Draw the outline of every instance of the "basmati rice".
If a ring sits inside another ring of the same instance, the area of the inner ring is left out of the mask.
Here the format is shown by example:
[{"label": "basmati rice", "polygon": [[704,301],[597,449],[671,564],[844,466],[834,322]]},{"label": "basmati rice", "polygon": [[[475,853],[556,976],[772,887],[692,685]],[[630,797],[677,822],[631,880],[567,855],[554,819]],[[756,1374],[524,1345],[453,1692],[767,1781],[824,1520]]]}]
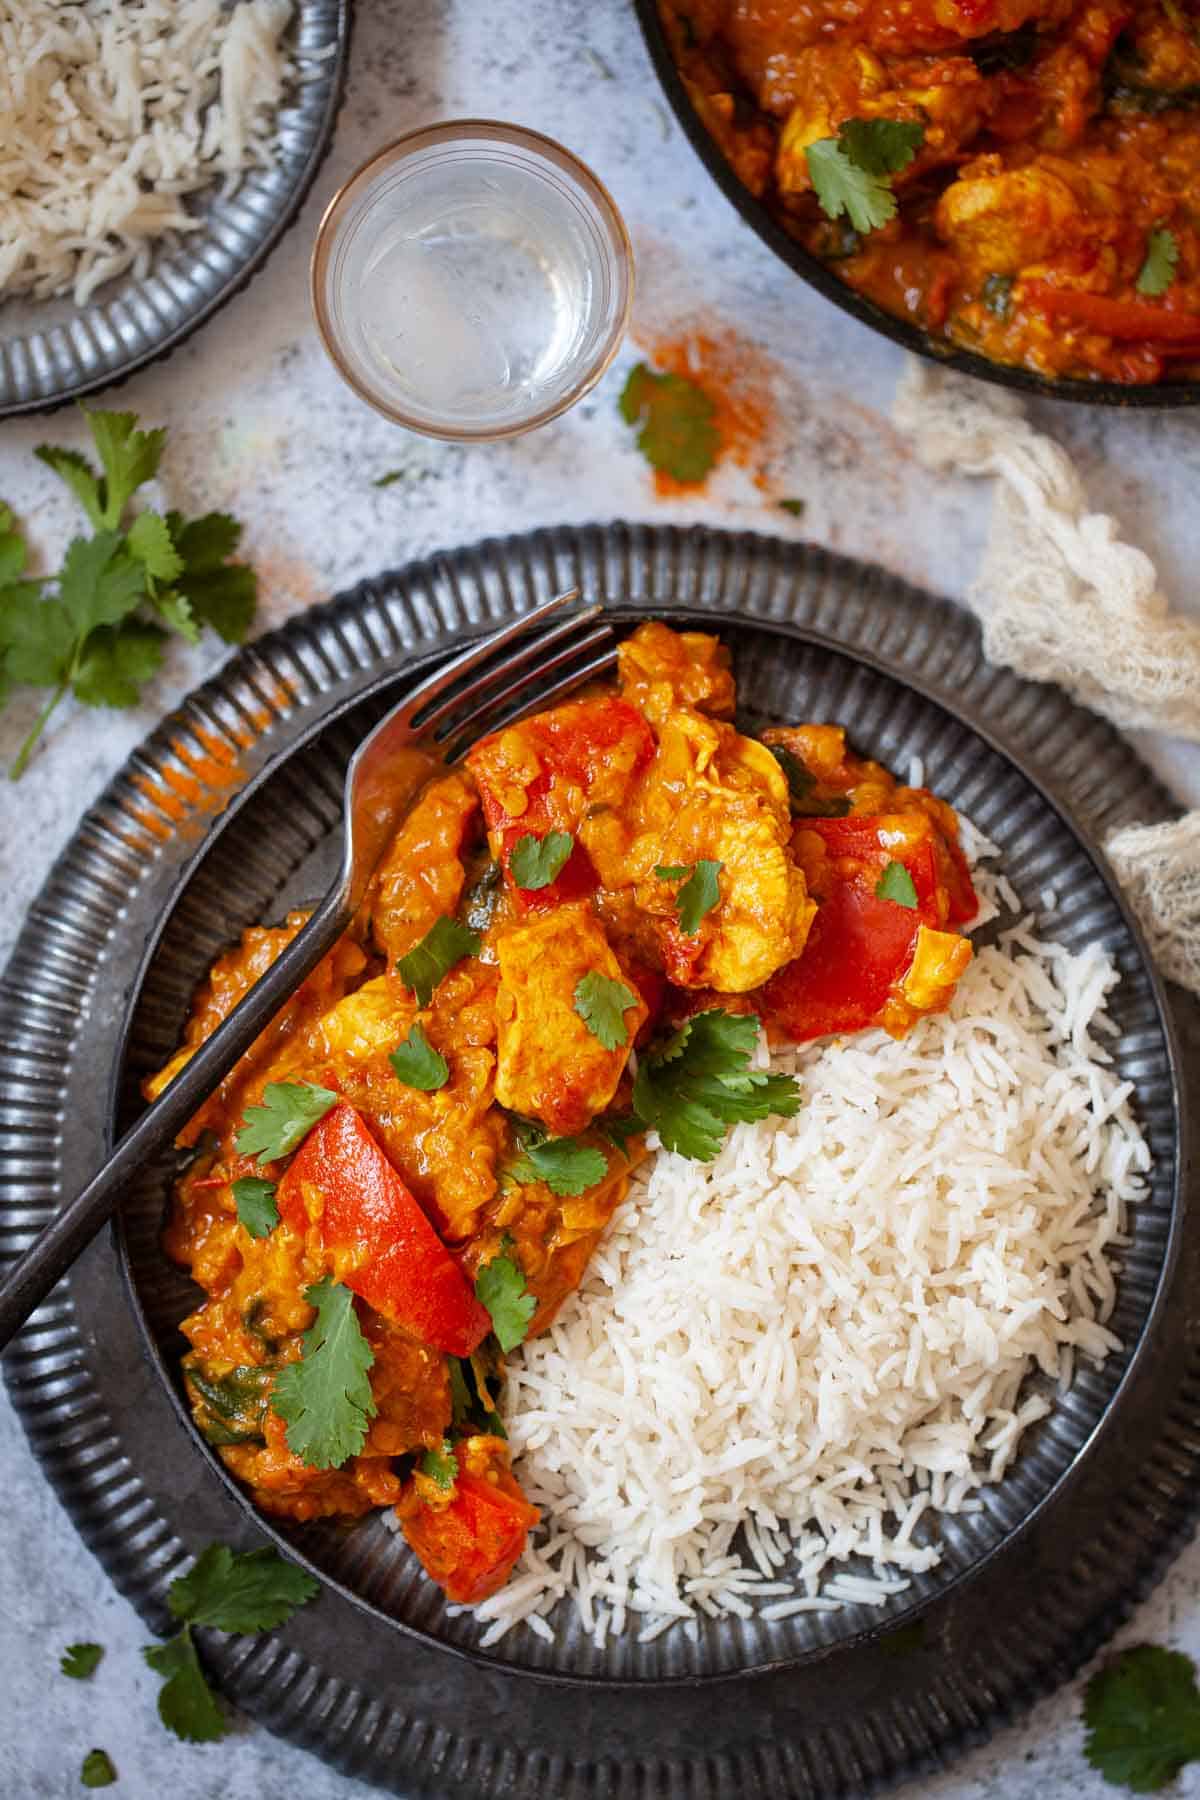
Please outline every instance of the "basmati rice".
[{"label": "basmati rice", "polygon": [[293,10],[291,0],[243,0],[229,8],[219,0],[84,0],[76,6],[53,0],[0,0],[0,296],[47,297],[72,292],[76,305],[85,305],[98,285],[131,268],[140,278],[148,272],[152,245],[167,233],[196,231],[204,223],[184,205],[184,198],[224,177],[227,195],[250,168],[270,165],[274,154],[275,117],[286,85],[295,73],[279,42]]},{"label": "basmati rice", "polygon": [[[1103,1008],[1117,971],[1098,945],[1076,954],[1038,940],[1024,920],[977,953],[947,1014],[922,1021],[902,1043],[874,1033],[776,1056],[774,1066],[799,1075],[805,1099],[796,1119],[739,1126],[707,1167],[661,1151],[638,1175],[584,1279],[551,1328],[511,1358],[505,1409],[519,1480],[545,1520],[509,1585],[475,1610],[491,1645],[524,1618],[542,1620],[564,1600],[596,1642],[636,1618],[640,1642],[700,1613],[781,1619],[818,1608],[883,1603],[941,1556],[918,1528],[925,1513],[977,1511],[979,1487],[1003,1479],[1027,1427],[1051,1410],[1050,1384],[1069,1384],[1077,1355],[1099,1363],[1119,1342],[1106,1324],[1116,1299],[1112,1254],[1125,1242],[1126,1207],[1144,1194],[1149,1153],[1100,1039],[1113,1029]],[[984,883],[983,892],[1011,897],[1007,882]]]}]

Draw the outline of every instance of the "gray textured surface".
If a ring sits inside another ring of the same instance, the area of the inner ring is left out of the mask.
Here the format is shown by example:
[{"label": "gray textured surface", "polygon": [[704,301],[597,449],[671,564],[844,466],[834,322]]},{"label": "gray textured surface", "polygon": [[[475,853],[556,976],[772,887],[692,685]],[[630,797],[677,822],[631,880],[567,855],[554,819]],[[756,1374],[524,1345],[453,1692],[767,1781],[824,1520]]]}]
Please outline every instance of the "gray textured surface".
[{"label": "gray textured surface", "polygon": [[[171,504],[234,507],[248,523],[247,547],[264,576],[264,625],[373,571],[439,545],[539,523],[613,516],[691,519],[795,533],[738,470],[723,472],[703,498],[660,504],[615,415],[614,400],[634,347],[584,406],[531,439],[465,451],[408,437],[361,407],[324,362],[307,318],[306,259],[319,212],[344,174],[387,138],[427,119],[473,113],[512,118],[560,137],[591,162],[626,212],[639,262],[638,321],[657,335],[685,322],[692,307],[738,328],[778,359],[777,407],[785,424],[772,474],[773,490],[807,499],[803,532],[953,595],[969,581],[985,522],[984,495],[968,483],[933,482],[917,468],[886,422],[900,356],[805,289],[736,221],[668,120],[622,0],[361,1],[348,100],[333,155],[299,224],[254,286],[171,361],[123,387],[113,401],[172,428],[163,486]],[[154,1682],[137,1653],[146,1631],[82,1547],[0,1400],[0,1464],[8,1478],[0,1535],[7,1604],[0,1613],[0,1796],[20,1800],[78,1792],[78,1763],[91,1744],[104,1744],[121,1772],[120,1794],[230,1800],[347,1800],[368,1790],[250,1728],[218,1747],[182,1747],[162,1731],[153,1713]],[[0,927],[2,952],[84,805],[165,708],[214,665],[215,650],[179,648],[134,713],[63,712],[24,783],[0,793],[0,842],[7,901]],[[1187,581],[1200,553],[1200,420],[1042,408],[1039,414],[1078,454],[1096,504],[1117,511],[1129,532],[1154,555],[1178,603],[1200,612]],[[1085,1800],[1110,1792],[1083,1765],[1075,1688],[920,1791],[943,1800],[1074,1794]],[[26,453],[37,441],[82,442],[74,420],[61,415],[0,429],[0,493],[21,512],[40,551],[54,557],[74,521],[63,491]],[[1192,1546],[1123,1636],[1173,1642],[1200,1657],[1200,1548]],[[1200,751],[1149,741],[1145,752],[1185,798],[1200,802]],[[69,1683],[55,1674],[60,1648],[78,1637],[105,1642],[109,1655],[90,1684]],[[20,696],[0,720],[0,753],[10,757],[35,712],[33,698]],[[382,491],[371,480],[397,466],[407,477]],[[1181,1791],[1200,1793],[1194,1771]]]}]

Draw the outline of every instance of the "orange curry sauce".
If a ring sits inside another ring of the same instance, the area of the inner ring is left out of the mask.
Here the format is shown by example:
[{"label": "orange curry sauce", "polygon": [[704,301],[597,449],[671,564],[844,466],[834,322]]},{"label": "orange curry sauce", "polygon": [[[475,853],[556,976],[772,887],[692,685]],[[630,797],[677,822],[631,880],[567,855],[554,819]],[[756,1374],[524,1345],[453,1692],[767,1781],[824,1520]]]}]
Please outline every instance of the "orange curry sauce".
[{"label": "orange curry sauce", "polygon": [[[735,171],[790,232],[849,286],[937,337],[1043,374],[1149,384],[1169,374],[1200,376],[1200,9],[1195,0],[659,0],[671,47],[694,106]],[[892,179],[899,214],[868,234],[824,215],[813,191],[805,150],[853,119],[919,122],[925,135],[912,163]],[[1145,274],[1153,235],[1173,259]]]},{"label": "orange curry sauce", "polygon": [[[613,1129],[631,1110],[631,1064],[698,1010],[758,1014],[775,1040],[801,1041],[876,1025],[901,1036],[920,1015],[944,1008],[972,952],[958,929],[977,907],[950,807],[849,752],[839,727],[801,724],[747,737],[732,725],[735,695],[728,651],[712,637],[645,623],[621,644],[618,679],[480,741],[460,771],[433,767],[383,859],[359,918],[180,1136],[195,1156],[178,1184],[164,1244],[204,1292],[184,1326],[186,1387],[198,1427],[264,1510],[301,1521],[392,1506],[423,1565],[453,1599],[473,1604],[504,1583],[537,1516],[515,1483],[495,1410],[503,1367],[479,1270],[502,1254],[510,1260],[532,1332],[543,1330],[578,1283],[644,1149],[644,1135]],[[306,1289],[338,1282],[369,1348],[372,1415],[354,1453],[306,1461],[274,1403],[276,1381],[309,1353],[303,1337],[315,1320]],[[196,998],[181,1050],[146,1089],[157,1095],[304,922],[297,913],[279,927],[253,927],[215,966]],[[330,1108],[289,1153],[264,1163],[237,1147],[247,1109],[261,1107],[268,1083],[323,1087]],[[472,932],[422,997],[407,984],[398,964],[450,920]],[[526,1155],[528,1145],[567,1139],[591,1153],[590,1182],[561,1192]],[[391,1058],[417,1027],[445,1070],[424,1085],[403,1078]],[[271,1182],[278,1218],[254,1234],[239,1218],[235,1181]],[[585,978],[625,995],[616,1029],[593,1030],[579,1004]],[[702,917],[685,916],[680,883],[703,862],[717,881]],[[539,886],[528,862],[554,832],[560,856]]]}]

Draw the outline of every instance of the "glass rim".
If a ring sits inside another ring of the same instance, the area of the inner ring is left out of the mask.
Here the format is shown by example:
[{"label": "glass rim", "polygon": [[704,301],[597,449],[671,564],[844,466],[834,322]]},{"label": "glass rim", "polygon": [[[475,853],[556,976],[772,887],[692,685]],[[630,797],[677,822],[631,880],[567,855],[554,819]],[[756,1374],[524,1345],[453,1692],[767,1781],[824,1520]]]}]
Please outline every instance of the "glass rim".
[{"label": "glass rim", "polygon": [[[568,410],[600,380],[614,360],[628,328],[634,297],[635,267],[632,244],[625,221],[608,188],[585,162],[555,139],[533,129],[503,121],[480,118],[463,118],[417,127],[382,146],[348,176],[328,202],[318,226],[309,264],[310,298],[318,334],[327,355],[346,384],[379,414],[418,434],[447,441],[482,442],[512,438],[542,426]],[[419,419],[388,401],[369,387],[345,355],[325,296],[326,279],[339,224],[354,194],[382,170],[431,144],[460,142],[475,136],[489,137],[530,150],[543,160],[555,162],[587,192],[610,227],[615,247],[613,262],[624,280],[624,299],[602,352],[565,394],[527,418],[507,425],[479,427],[440,425]]]}]

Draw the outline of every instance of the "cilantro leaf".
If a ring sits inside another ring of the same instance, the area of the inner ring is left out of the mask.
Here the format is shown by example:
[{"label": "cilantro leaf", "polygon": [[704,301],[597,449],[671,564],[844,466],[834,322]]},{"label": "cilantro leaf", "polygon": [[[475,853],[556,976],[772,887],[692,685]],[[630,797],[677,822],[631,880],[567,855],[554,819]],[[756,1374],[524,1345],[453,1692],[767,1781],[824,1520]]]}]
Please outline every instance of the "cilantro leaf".
[{"label": "cilantro leaf", "polygon": [[718,877],[724,865],[721,861],[701,859],[695,866],[688,880],[676,895],[676,902],[681,930],[688,936],[695,935],[704,916],[720,902],[720,891]]},{"label": "cilantro leaf", "polygon": [[367,1373],[376,1359],[359,1326],[350,1290],[327,1277],[305,1290],[305,1299],[317,1309],[317,1321],[304,1335],[302,1361],[287,1365],[275,1379],[270,1408],[289,1425],[286,1435],[289,1448],[312,1468],[337,1468],[362,1449],[376,1406]]},{"label": "cilantro leaf", "polygon": [[473,1409],[475,1403],[464,1373],[464,1359],[448,1354],[447,1361],[451,1392],[452,1416],[452,1424],[461,1425],[466,1422]]},{"label": "cilantro leaf", "polygon": [[102,627],[91,632],[76,660],[71,686],[76,698],[88,705],[119,708],[135,704],[139,696],[139,685],[158,671],[162,663],[164,633],[156,626],[128,619],[116,627]]},{"label": "cilantro leaf", "polygon": [[785,746],[772,744],[768,746],[783,772],[788,784],[789,798],[793,815],[813,817],[845,817],[852,806],[849,798],[840,796],[817,799],[811,798],[818,782],[799,757]]},{"label": "cilantro leaf", "polygon": [[1083,1716],[1088,1733],[1084,1749],[1089,1763],[1108,1780],[1139,1793],[1155,1792],[1172,1780],[1187,1763],[1200,1757],[1200,1699],[1193,1665],[1187,1656],[1158,1646],[1144,1645],[1121,1651],[1092,1676],[1085,1689]]},{"label": "cilantro leaf", "polygon": [[508,1352],[523,1341],[536,1308],[535,1297],[526,1291],[524,1273],[516,1262],[506,1254],[501,1253],[479,1269],[475,1284],[476,1297],[492,1317],[493,1330],[502,1350]]},{"label": "cilantro leaf", "polygon": [[589,1031],[606,1050],[612,1051],[628,1044],[629,1034],[623,1012],[638,1004],[638,996],[622,982],[594,971],[583,976],[575,986],[573,997],[574,1009]]},{"label": "cilantro leaf", "polygon": [[875,886],[874,893],[877,898],[893,901],[903,907],[916,910],[918,903],[917,893],[911,874],[901,862],[893,860],[887,864]]},{"label": "cilantro leaf", "polygon": [[76,630],[58,599],[41,599],[35,583],[18,583],[0,596],[0,647],[6,651],[5,664],[13,681],[41,686],[54,686],[65,681],[76,645]]},{"label": "cilantro leaf", "polygon": [[94,529],[99,531],[103,526],[103,504],[100,488],[100,479],[86,457],[76,450],[45,445],[35,447],[33,454],[63,480],[75,495]]},{"label": "cilantro leaf", "polygon": [[179,1620],[243,1635],[276,1629],[319,1593],[319,1583],[271,1546],[240,1553],[213,1542],[199,1556],[190,1571],[172,1582],[166,1599],[171,1612]]},{"label": "cilantro leaf", "polygon": [[822,210],[830,220],[846,214],[857,231],[865,233],[886,225],[896,214],[896,202],[887,181],[871,175],[857,166],[846,153],[836,138],[823,138],[807,146],[805,156],[811,182]]},{"label": "cilantro leaf", "polygon": [[103,531],[90,538],[75,538],[69,545],[59,577],[58,587],[59,599],[79,634],[83,635],[99,626],[117,623],[136,607],[145,595],[145,572],[141,565],[123,549],[121,534],[115,531]]},{"label": "cilantro leaf", "polygon": [[1135,284],[1137,292],[1147,297],[1158,297],[1165,293],[1174,280],[1179,258],[1179,246],[1174,234],[1167,228],[1159,227],[1149,231],[1145,257]]},{"label": "cilantro leaf", "polygon": [[524,890],[535,891],[543,889],[553,882],[566,864],[574,847],[574,839],[570,833],[552,830],[540,839],[532,834],[525,834],[517,840],[509,856],[509,869],[517,885]]},{"label": "cilantro leaf", "polygon": [[428,1006],[433,992],[440,982],[460,960],[477,952],[481,941],[479,934],[460,924],[449,915],[442,915],[415,947],[398,960],[396,967],[401,980],[414,994],[420,1007]]},{"label": "cilantro leaf", "polygon": [[628,376],[619,401],[620,414],[627,424],[641,427],[635,443],[652,467],[684,484],[700,484],[716,462],[721,443],[714,399],[700,386],[686,377],[672,373],[658,374],[639,361]]},{"label": "cilantro leaf", "polygon": [[689,872],[688,865],[655,865],[654,873],[658,878],[669,881],[682,880]]},{"label": "cilantro leaf", "polygon": [[450,1380],[453,1424],[459,1427],[479,1428],[488,1433],[503,1438],[507,1437],[506,1430],[492,1403],[492,1397],[478,1373],[472,1360],[448,1356],[447,1360]]},{"label": "cilantro leaf", "polygon": [[192,643],[199,643],[202,633],[202,628],[194,616],[190,601],[176,589],[168,588],[157,592],[152,596],[155,610],[168,626]]},{"label": "cilantro leaf", "polygon": [[176,551],[186,568],[193,573],[210,573],[220,568],[238,547],[242,533],[241,524],[230,515],[220,512],[212,512],[187,521],[179,512],[172,510],[166,516],[166,522]]},{"label": "cilantro leaf", "polygon": [[897,212],[889,178],[912,162],[925,136],[922,124],[900,120],[851,118],[841,124],[837,138],[820,139],[806,148],[805,155],[810,179],[824,214],[833,220],[845,213],[856,230],[864,233],[886,224]]},{"label": "cilantro leaf", "polygon": [[777,500],[778,508],[797,518],[802,517],[806,510],[806,503],[804,499],[788,497]]},{"label": "cilantro leaf", "polygon": [[922,123],[882,118],[849,118],[839,127],[838,144],[853,164],[870,176],[883,177],[903,171],[913,160],[924,141],[926,129]]},{"label": "cilantro leaf", "polygon": [[574,1138],[551,1138],[525,1145],[520,1156],[508,1167],[507,1173],[512,1180],[522,1185],[542,1180],[558,1197],[576,1197],[603,1179],[607,1172],[607,1160],[600,1148],[584,1145]]},{"label": "cilantro leaf", "polygon": [[214,1742],[225,1736],[230,1727],[202,1671],[188,1624],[179,1633],[165,1643],[143,1648],[143,1657],[150,1668],[166,1679],[158,1697],[158,1712],[165,1726],[186,1742]]},{"label": "cilantro leaf", "polygon": [[60,1669],[63,1674],[74,1679],[84,1680],[92,1675],[102,1659],[104,1654],[103,1647],[96,1643],[84,1642],[68,1646],[60,1660]]},{"label": "cilantro leaf", "polygon": [[386,472],[372,481],[371,485],[378,489],[384,489],[405,478],[407,471],[397,468]]},{"label": "cilantro leaf", "polygon": [[732,1015],[716,1009],[694,1015],[656,1051],[641,1058],[633,1092],[633,1109],[646,1126],[656,1130],[664,1146],[696,1160],[710,1161],[719,1153],[728,1125],[773,1116],[792,1117],[801,1102],[795,1078],[750,1069],[750,1061],[758,1039],[760,1021],[756,1015]]},{"label": "cilantro leaf", "polygon": [[620,1115],[606,1115],[595,1121],[594,1126],[621,1154],[627,1155],[627,1145],[632,1138],[643,1133],[646,1128],[643,1122],[636,1114]]},{"label": "cilantro leaf", "polygon": [[118,526],[125,507],[135,491],[157,473],[166,440],[166,430],[143,431],[137,428],[137,415],[131,412],[90,411],[83,408],[104,472],[104,480],[100,483],[101,515],[99,523],[113,530]]},{"label": "cilantro leaf", "polygon": [[992,273],[983,282],[981,290],[981,298],[985,307],[995,316],[1002,321],[1009,318],[1012,308],[1012,297],[1015,284],[1015,276],[1006,274]]},{"label": "cilantro leaf", "polygon": [[21,533],[16,527],[14,514],[8,506],[0,501],[0,590],[15,584],[24,571],[27,560],[27,548]]},{"label": "cilantro leaf", "polygon": [[249,627],[257,604],[257,575],[251,567],[227,562],[241,540],[242,526],[227,513],[213,512],[189,521],[175,510],[165,515],[173,545],[184,566],[175,582],[180,598],[186,602],[188,616],[197,626],[208,625],[227,643],[241,643]]},{"label": "cilantro leaf", "polygon": [[102,1748],[93,1748],[85,1757],[81,1766],[80,1781],[85,1788],[97,1789],[113,1785],[117,1780],[117,1772],[108,1754]]},{"label": "cilantro leaf", "polygon": [[277,1184],[263,1178],[250,1176],[236,1179],[231,1186],[239,1221],[252,1238],[259,1239],[267,1236],[279,1223],[280,1217],[276,1201]]},{"label": "cilantro leaf", "polygon": [[169,527],[163,516],[149,509],[138,514],[126,535],[126,542],[129,552],[155,581],[171,583],[183,572],[184,564],[173,543]]},{"label": "cilantro leaf", "polygon": [[422,1457],[419,1466],[421,1473],[433,1480],[440,1489],[447,1492],[453,1489],[459,1470],[451,1439],[443,1437],[440,1448],[427,1451]]},{"label": "cilantro leaf", "polygon": [[242,1128],[235,1141],[240,1155],[257,1155],[259,1167],[290,1153],[338,1100],[338,1095],[313,1083],[288,1083],[269,1083],[264,1090],[262,1105],[247,1107],[242,1120]]},{"label": "cilantro leaf", "polygon": [[441,1089],[449,1079],[449,1067],[446,1058],[430,1044],[421,1025],[418,1021],[412,1027],[406,1039],[388,1058],[399,1080],[420,1091],[431,1092]]}]

